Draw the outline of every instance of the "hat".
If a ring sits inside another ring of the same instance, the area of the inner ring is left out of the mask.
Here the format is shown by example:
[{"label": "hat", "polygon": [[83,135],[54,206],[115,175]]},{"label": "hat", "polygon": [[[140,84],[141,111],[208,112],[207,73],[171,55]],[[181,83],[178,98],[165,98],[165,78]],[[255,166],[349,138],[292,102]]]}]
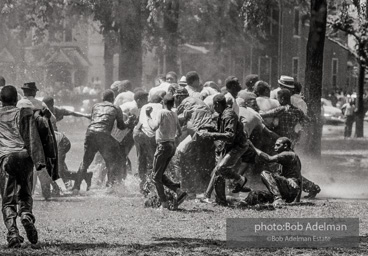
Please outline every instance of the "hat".
[{"label": "hat", "polygon": [[182,87],[178,88],[174,93],[173,96],[189,96],[189,94],[186,88]]},{"label": "hat", "polygon": [[290,89],[294,89],[295,85],[294,84],[294,78],[289,76],[286,76],[282,75],[278,81],[279,85],[281,85],[285,87]]},{"label": "hat", "polygon": [[27,82],[29,83],[24,83],[24,85],[20,88],[22,89],[26,89],[38,91],[38,87],[37,89],[35,82]]},{"label": "hat", "polygon": [[186,76],[182,76],[178,83],[180,85],[187,85]]}]

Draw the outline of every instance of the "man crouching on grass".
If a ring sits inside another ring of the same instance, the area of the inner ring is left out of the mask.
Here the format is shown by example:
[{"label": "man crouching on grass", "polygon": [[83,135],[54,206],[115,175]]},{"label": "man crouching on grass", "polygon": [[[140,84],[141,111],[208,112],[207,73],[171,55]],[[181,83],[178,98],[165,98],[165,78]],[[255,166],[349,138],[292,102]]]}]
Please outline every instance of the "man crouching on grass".
[{"label": "man crouching on grass", "polygon": [[292,145],[291,140],[285,137],[281,137],[276,141],[274,149],[278,153],[273,156],[269,156],[269,155],[257,149],[256,150],[259,156],[260,160],[269,163],[276,163],[280,164],[279,173],[272,173],[264,170],[261,174],[261,178],[263,182],[269,191],[272,195],[274,200],[273,203],[274,207],[278,207],[284,204],[284,200],[287,203],[296,202],[300,201],[301,190],[302,186],[301,163],[299,158],[297,154],[292,151],[291,146]]},{"label": "man crouching on grass", "polygon": [[175,139],[181,135],[181,130],[177,114],[171,110],[174,105],[174,98],[170,93],[163,98],[163,105],[164,109],[160,110],[157,115],[157,120],[153,120],[151,117],[152,107],[147,107],[146,112],[148,119],[148,124],[152,130],[156,131],[156,151],[154,156],[152,173],[153,181],[156,187],[161,203],[161,209],[169,209],[169,204],[164,191],[164,185],[171,190],[173,190],[177,195],[177,205],[180,205],[184,201],[187,196],[187,193],[181,190],[179,184],[175,183],[168,177],[164,173],[172,157],[174,156],[176,148],[175,143]]}]

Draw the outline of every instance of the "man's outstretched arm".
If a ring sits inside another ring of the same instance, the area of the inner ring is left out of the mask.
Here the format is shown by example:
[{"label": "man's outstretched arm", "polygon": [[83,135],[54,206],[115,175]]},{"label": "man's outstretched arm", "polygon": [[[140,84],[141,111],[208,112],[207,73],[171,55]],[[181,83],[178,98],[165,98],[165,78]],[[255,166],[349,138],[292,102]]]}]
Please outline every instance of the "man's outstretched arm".
[{"label": "man's outstretched arm", "polygon": [[286,109],[286,107],[285,106],[281,106],[276,108],[275,108],[267,111],[263,113],[260,113],[261,117],[264,118],[271,117],[275,117],[283,113]]},{"label": "man's outstretched arm", "polygon": [[86,114],[74,111],[66,110],[68,109],[61,108],[62,112],[63,110],[63,115],[66,116],[84,117],[90,119],[91,119],[91,114]]},{"label": "man's outstretched arm", "polygon": [[262,161],[267,163],[271,163],[278,162],[278,155],[271,156],[258,149],[250,142],[250,144],[254,149],[256,152],[258,156],[261,160]]}]

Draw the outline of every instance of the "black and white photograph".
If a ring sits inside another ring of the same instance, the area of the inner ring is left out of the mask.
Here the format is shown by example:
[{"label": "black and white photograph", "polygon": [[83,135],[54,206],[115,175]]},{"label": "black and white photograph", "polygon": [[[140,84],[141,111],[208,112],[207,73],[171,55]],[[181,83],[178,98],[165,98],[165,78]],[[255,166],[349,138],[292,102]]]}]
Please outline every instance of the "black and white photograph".
[{"label": "black and white photograph", "polygon": [[0,188],[2,219],[0,226],[0,256],[74,255],[89,256],[137,255],[142,256],[263,255],[312,255],[327,256],[368,255],[368,0],[0,0]]}]

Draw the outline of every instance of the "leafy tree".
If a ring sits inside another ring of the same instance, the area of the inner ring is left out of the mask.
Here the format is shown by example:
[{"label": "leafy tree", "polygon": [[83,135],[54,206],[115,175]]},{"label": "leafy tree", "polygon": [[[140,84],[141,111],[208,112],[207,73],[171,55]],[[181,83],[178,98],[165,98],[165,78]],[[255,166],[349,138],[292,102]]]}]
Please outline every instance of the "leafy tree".
[{"label": "leafy tree", "polygon": [[[148,0],[148,8],[150,12],[148,21],[150,26],[149,31],[150,45],[156,47],[156,52],[167,55],[166,62],[167,70],[172,70],[176,71],[178,50],[178,45],[187,43],[196,45],[200,44],[204,45],[214,51],[216,59],[213,59],[212,63],[216,63],[216,68],[211,70],[208,78],[214,78],[225,74],[223,68],[223,57],[226,52],[231,52],[237,56],[242,56],[244,49],[244,44],[251,42],[250,36],[243,28],[244,21],[240,15],[243,1],[239,0],[230,1],[214,0],[202,0],[180,1],[174,0],[169,1],[165,0]],[[208,65],[207,68],[214,65]]]},{"label": "leafy tree", "polygon": [[[334,6],[334,14],[329,17],[328,24],[331,29],[328,38],[350,52],[355,58],[359,66],[358,84],[357,91],[357,102],[356,135],[358,137],[364,137],[364,117],[367,109],[364,106],[364,101],[363,97],[364,91],[364,82],[368,59],[368,6],[364,0],[362,4],[360,0],[348,1],[344,0],[340,4],[336,3]],[[340,41],[336,35],[339,31],[351,36],[355,42],[355,47],[351,48],[344,42]]]},{"label": "leafy tree", "polygon": [[[321,127],[321,105],[322,85],[323,63],[323,53],[326,28],[327,5],[326,0],[312,0],[308,1],[304,0],[294,1],[293,0],[281,1],[271,0],[273,1],[261,0],[259,1],[243,0],[243,13],[245,28],[249,31],[258,36],[264,37],[264,25],[267,24],[270,8],[275,7],[281,9],[286,9],[297,4],[302,8],[304,12],[309,13],[310,21],[310,28],[306,50],[307,54],[305,76],[306,101],[308,106],[311,122],[307,129],[308,143],[304,145],[306,153],[319,158],[321,154],[321,138],[322,132]],[[270,21],[274,23],[279,21]]]},{"label": "leafy tree", "polygon": [[67,4],[69,11],[69,15],[78,14],[83,17],[92,17],[94,21],[99,22],[100,28],[100,32],[103,36],[104,40],[104,54],[105,76],[105,85],[107,89],[111,85],[113,76],[113,57],[116,52],[119,52],[119,79],[130,79],[135,85],[140,86],[142,74],[142,24],[141,17],[143,1],[139,0],[135,1],[121,0],[70,0]]},{"label": "leafy tree", "polygon": [[24,72],[26,67],[24,46],[25,46],[29,37],[29,31],[33,30],[33,38],[30,39],[36,44],[42,43],[47,36],[49,36],[48,30],[57,31],[61,31],[63,28],[63,16],[65,13],[63,0],[55,0],[51,1],[43,0],[36,0],[32,1],[22,0],[0,0],[0,9],[1,13],[0,18],[0,32],[2,39],[9,47],[18,49],[15,68],[16,70],[16,77],[13,81],[17,83],[21,83],[28,79],[26,72]]},{"label": "leafy tree", "polygon": [[148,25],[153,30],[149,30],[148,36],[152,39],[150,42],[151,43],[150,47],[154,46],[158,47],[158,52],[162,55],[166,56],[166,70],[178,72],[178,51],[179,39],[180,35],[179,30],[180,0],[149,0],[147,4],[147,8],[149,12]]}]

